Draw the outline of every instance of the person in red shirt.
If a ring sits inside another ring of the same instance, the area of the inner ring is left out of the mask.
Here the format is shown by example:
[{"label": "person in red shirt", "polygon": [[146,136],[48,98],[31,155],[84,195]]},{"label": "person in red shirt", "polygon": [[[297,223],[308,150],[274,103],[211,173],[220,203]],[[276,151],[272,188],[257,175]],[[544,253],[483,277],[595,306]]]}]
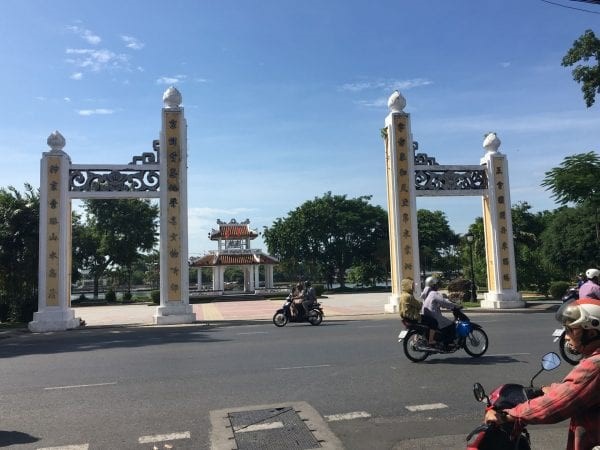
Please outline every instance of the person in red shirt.
[{"label": "person in red shirt", "polygon": [[566,328],[566,338],[570,346],[582,354],[583,358],[562,381],[542,388],[544,395],[520,404],[513,408],[502,411],[490,410],[486,413],[485,422],[520,421],[529,424],[552,424],[571,418],[566,450],[590,450],[596,446],[600,446],[600,299],[582,298],[565,302],[557,312],[556,317]]}]

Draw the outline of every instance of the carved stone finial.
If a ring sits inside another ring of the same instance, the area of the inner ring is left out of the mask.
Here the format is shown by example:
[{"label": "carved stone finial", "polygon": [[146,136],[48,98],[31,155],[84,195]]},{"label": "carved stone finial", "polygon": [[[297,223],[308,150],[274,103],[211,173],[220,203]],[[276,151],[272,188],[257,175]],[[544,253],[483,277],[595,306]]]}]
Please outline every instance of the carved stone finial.
[{"label": "carved stone finial", "polygon": [[498,152],[498,148],[500,147],[501,142],[499,138],[497,136],[495,132],[490,132],[485,134],[485,137],[483,143],[483,148],[488,152],[494,153]]},{"label": "carved stone finial", "polygon": [[174,108],[178,108],[182,102],[182,98],[181,94],[174,86],[170,86],[163,94],[163,99],[164,107],[169,109]]},{"label": "carved stone finial", "polygon": [[389,110],[393,113],[402,112],[406,104],[406,100],[400,92],[396,90],[391,95],[388,100],[388,106]]},{"label": "carved stone finial", "polygon": [[52,151],[62,151],[66,144],[66,141],[59,131],[56,131],[49,135],[47,139],[47,143],[49,147],[50,147]]}]

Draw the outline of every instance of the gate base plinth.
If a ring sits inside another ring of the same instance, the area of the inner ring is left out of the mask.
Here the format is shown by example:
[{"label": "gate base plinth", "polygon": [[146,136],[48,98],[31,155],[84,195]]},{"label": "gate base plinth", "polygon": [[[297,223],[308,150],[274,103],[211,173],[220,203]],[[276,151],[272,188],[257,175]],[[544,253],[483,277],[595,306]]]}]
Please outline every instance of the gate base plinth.
[{"label": "gate base plinth", "polygon": [[156,312],[153,317],[153,323],[156,325],[162,325],[179,324],[192,323],[196,321],[196,316],[191,305],[187,304],[178,304],[176,305],[172,305],[160,306],[156,308]]},{"label": "gate base plinth", "polygon": [[399,296],[395,294],[392,294],[388,299],[388,303],[384,305],[384,312],[387,313],[398,313],[399,311]]},{"label": "gate base plinth", "polygon": [[64,330],[79,328],[81,325],[81,319],[74,316],[75,313],[73,309],[68,308],[66,309],[57,309],[55,310],[47,309],[41,312],[35,312],[34,314],[33,321],[29,322],[28,327],[31,332],[37,333],[53,331],[66,331]]},{"label": "gate base plinth", "polygon": [[481,308],[494,309],[508,309],[521,308],[525,307],[525,303],[522,299],[521,293],[516,292],[502,293],[489,292],[484,294],[484,300],[481,301]]}]

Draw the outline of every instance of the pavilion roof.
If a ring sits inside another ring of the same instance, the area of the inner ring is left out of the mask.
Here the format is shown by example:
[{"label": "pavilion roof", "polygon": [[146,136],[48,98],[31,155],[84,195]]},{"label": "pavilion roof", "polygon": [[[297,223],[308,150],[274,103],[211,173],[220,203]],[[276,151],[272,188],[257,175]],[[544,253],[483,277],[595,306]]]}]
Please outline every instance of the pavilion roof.
[{"label": "pavilion roof", "polygon": [[208,237],[212,240],[217,240],[222,239],[226,240],[249,239],[254,239],[258,237],[258,232],[250,228],[248,224],[220,224],[218,230],[212,229]]},{"label": "pavilion roof", "polygon": [[262,252],[246,253],[235,253],[229,252],[227,253],[211,253],[194,260],[190,265],[190,267],[203,267],[226,266],[252,265],[263,264],[277,264],[280,262],[275,258]]}]

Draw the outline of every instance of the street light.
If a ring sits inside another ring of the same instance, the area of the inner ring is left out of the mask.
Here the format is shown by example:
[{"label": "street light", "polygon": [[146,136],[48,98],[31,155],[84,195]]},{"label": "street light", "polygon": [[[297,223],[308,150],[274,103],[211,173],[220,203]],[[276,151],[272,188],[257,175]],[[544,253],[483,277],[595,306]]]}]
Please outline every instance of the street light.
[{"label": "street light", "polygon": [[474,302],[476,301],[477,297],[474,275],[473,251],[473,245],[474,237],[472,233],[466,233],[465,237],[469,245],[470,261],[471,294],[471,301]]}]

